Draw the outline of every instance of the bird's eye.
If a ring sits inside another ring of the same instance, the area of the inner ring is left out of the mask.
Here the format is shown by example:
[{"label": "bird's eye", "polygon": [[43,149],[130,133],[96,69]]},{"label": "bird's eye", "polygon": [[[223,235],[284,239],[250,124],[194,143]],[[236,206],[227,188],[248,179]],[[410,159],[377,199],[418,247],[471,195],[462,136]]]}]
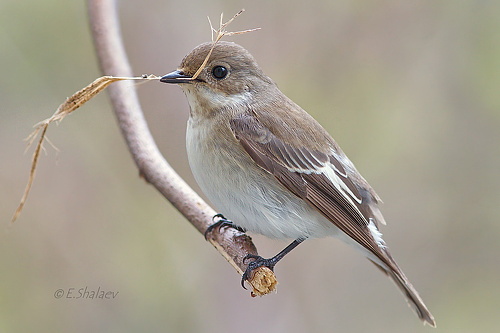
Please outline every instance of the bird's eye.
[{"label": "bird's eye", "polygon": [[228,69],[226,67],[222,66],[215,66],[212,70],[212,74],[216,79],[220,80],[226,77],[228,73]]}]

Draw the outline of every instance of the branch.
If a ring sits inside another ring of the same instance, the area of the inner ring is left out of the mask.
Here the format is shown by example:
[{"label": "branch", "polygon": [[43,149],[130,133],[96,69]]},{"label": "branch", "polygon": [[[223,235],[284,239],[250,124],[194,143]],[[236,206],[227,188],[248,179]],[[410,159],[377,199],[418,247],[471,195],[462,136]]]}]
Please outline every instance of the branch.
[{"label": "branch", "polygon": [[[141,176],[152,185],[183,214],[194,227],[203,235],[206,231],[216,213],[212,208],[199,197],[171,167],[161,154],[153,139],[143,115],[133,83],[129,81],[120,81],[112,84],[108,89],[111,101],[120,129]],[[115,2],[111,0],[88,0],[89,20],[94,43],[100,67],[103,75],[122,76],[132,76],[132,72],[122,43]],[[257,254],[256,248],[252,242],[250,237],[231,228],[223,228],[218,232],[212,232],[208,235],[208,239],[236,270],[241,275],[247,266],[242,259],[248,254]],[[272,271],[264,267],[255,270],[250,280],[255,295],[263,295],[273,291],[277,282]]]}]

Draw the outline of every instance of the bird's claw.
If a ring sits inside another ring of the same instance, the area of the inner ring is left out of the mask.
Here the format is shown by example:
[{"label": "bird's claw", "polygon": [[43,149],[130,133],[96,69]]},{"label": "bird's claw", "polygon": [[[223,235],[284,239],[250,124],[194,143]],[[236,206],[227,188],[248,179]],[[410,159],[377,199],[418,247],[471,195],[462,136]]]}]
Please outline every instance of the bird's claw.
[{"label": "bird's claw", "polygon": [[254,259],[253,261],[249,263],[245,271],[242,276],[241,282],[241,286],[246,290],[245,284],[244,286],[245,281],[248,281],[251,276],[252,272],[256,269],[263,266],[268,268],[272,271],[274,271],[274,265],[275,267],[277,261],[273,259],[275,258],[266,259],[260,256],[251,254],[247,254],[243,259],[243,263],[244,263],[249,259]]},{"label": "bird's claw", "polygon": [[219,228],[225,226],[230,227],[244,233],[246,232],[246,230],[238,226],[237,226],[231,221],[227,219],[221,214],[220,213],[213,216],[212,220],[214,223],[209,226],[206,230],[204,234],[205,239],[208,240],[208,234],[212,232],[215,228]]}]

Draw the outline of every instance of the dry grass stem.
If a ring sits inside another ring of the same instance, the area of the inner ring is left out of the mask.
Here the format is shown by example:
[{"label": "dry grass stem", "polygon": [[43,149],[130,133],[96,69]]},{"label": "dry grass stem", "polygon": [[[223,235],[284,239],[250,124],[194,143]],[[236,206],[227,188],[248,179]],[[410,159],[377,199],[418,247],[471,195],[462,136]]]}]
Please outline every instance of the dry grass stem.
[{"label": "dry grass stem", "polygon": [[[28,181],[25,190],[18,206],[11,220],[12,223],[18,218],[24,206],[32,186],[35,177],[36,169],[39,160],[40,152],[44,150],[43,143],[46,138],[46,134],[49,124],[55,121],[59,122],[66,116],[83,105],[107,87],[111,83],[122,80],[159,80],[159,77],[152,75],[144,75],[140,77],[120,77],[104,76],[97,79],[87,86],[77,92],[71,96],[67,98],[65,102],[61,104],[52,116],[36,124],[34,131],[25,139],[28,143],[28,148],[33,144],[39,133],[41,133],[33,155]],[[54,145],[50,141],[49,142],[53,147]]]},{"label": "dry grass stem", "polygon": [[[219,27],[219,29],[215,30],[209,18],[208,18],[211,30],[212,36],[212,46],[200,67],[198,69],[192,77],[191,80],[195,80],[199,75],[203,69],[206,65],[209,59],[216,44],[225,36],[231,36],[250,32],[260,30],[260,28],[249,29],[235,32],[230,32],[226,31],[226,28],[233,20],[244,12],[244,8],[237,13],[229,20],[223,24],[223,13],[221,13]],[[213,37],[215,33],[215,38]]]}]

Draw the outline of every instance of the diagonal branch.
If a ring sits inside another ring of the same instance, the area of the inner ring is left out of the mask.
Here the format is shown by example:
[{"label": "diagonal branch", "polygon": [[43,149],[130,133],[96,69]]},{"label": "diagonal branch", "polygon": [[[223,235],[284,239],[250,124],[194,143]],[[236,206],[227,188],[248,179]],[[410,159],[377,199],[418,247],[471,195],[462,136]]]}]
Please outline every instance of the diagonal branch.
[{"label": "diagonal branch", "polygon": [[[112,84],[108,89],[111,101],[120,129],[141,176],[152,185],[183,214],[198,231],[203,234],[212,222],[215,211],[204,202],[180,177],[162,156],[154,141],[144,118],[133,83],[129,81],[120,81]],[[132,76],[132,72],[122,43],[115,2],[111,0],[88,0],[88,6],[90,25],[100,67],[103,75],[122,76]],[[219,232],[213,232],[209,234],[209,240],[216,248],[241,275],[248,266],[242,261],[247,254],[257,254],[257,250],[249,237],[231,228],[224,228]],[[274,275],[269,269],[261,267],[265,270],[257,270],[250,281],[254,294],[262,295],[274,290],[276,282]]]}]

